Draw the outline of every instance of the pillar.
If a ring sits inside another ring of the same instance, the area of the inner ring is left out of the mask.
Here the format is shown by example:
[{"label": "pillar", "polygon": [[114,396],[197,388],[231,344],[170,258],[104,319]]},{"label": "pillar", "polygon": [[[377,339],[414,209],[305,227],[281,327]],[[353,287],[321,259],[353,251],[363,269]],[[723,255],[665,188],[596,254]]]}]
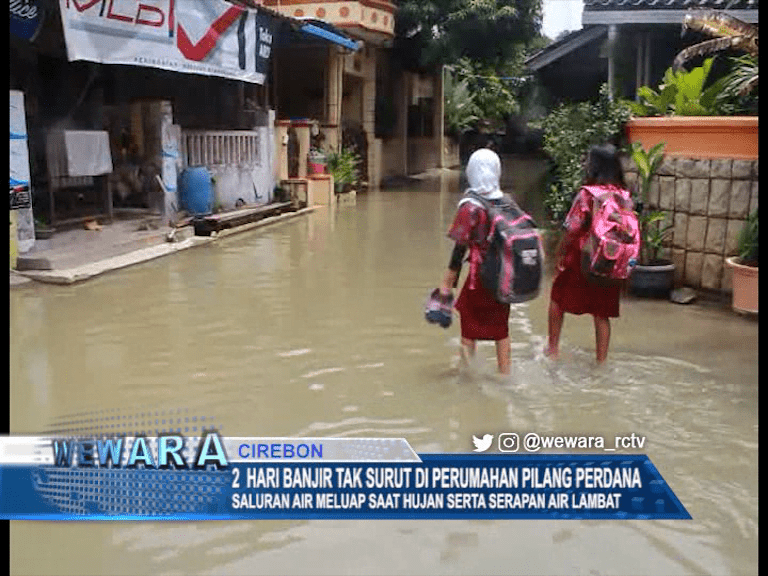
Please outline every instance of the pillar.
[{"label": "pillar", "polygon": [[647,31],[645,38],[645,54],[644,77],[643,81],[644,85],[650,85],[651,79],[651,49],[652,51],[651,32]]},{"label": "pillar", "polygon": [[438,164],[439,169],[446,166],[445,154],[446,152],[445,148],[446,144],[445,137],[445,120],[444,107],[445,101],[444,80],[445,68],[443,65],[440,75],[436,79],[438,84],[435,91],[436,99],[434,127],[435,125],[435,142],[439,149]]},{"label": "pillar", "polygon": [[307,178],[308,170],[308,156],[310,148],[311,138],[311,124],[303,122],[293,122],[293,126],[296,132],[298,139],[298,153],[299,157],[298,178],[304,179]]},{"label": "pillar", "polygon": [[635,100],[640,100],[637,91],[643,84],[643,69],[645,61],[645,45],[644,47],[645,35],[642,33],[638,33],[636,40],[636,50],[637,50],[636,67]]},{"label": "pillar", "polygon": [[400,104],[401,110],[400,119],[401,151],[403,175],[408,175],[409,168],[408,163],[408,117],[410,89],[410,72],[402,71],[402,91]]},{"label": "pillar", "polygon": [[608,65],[608,87],[611,100],[613,98],[615,87],[615,51],[618,27],[614,23],[608,26],[608,48],[609,52]]},{"label": "pillar", "polygon": [[157,207],[163,212],[165,218],[174,215],[173,207],[178,205],[177,180],[178,171],[181,167],[181,141],[182,135],[180,125],[173,124],[172,107],[171,101],[160,102],[161,144],[161,178],[164,186],[163,199]]},{"label": "pillar", "polygon": [[367,155],[367,173],[370,186],[377,186],[379,182],[379,160],[376,153],[375,134],[376,83],[376,53],[375,49],[367,47],[365,49],[366,53],[364,61],[364,74],[362,90],[362,122],[366,137],[368,154]]},{"label": "pillar", "polygon": [[276,181],[280,182],[289,178],[288,169],[288,129],[290,126],[290,121],[286,120],[279,120],[275,130],[275,135],[277,155],[275,174]]},{"label": "pillar", "polygon": [[[326,78],[326,94],[325,98],[326,106],[326,120],[325,124],[326,144],[329,148],[337,148],[341,142],[341,136],[340,131],[343,85],[343,57],[340,51],[337,47],[333,46],[328,49],[328,62]],[[337,134],[331,134],[335,130]]]}]

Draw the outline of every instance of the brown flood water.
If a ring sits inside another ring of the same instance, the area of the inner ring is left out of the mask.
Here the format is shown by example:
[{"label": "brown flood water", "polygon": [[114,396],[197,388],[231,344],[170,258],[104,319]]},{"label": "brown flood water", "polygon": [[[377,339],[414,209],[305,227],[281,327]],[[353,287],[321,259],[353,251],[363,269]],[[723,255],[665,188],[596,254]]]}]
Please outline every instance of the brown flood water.
[{"label": "brown flood water", "polygon": [[470,452],[473,435],[534,431],[543,434],[646,435],[646,452],[694,519],[690,521],[254,521],[194,523],[87,523],[11,522],[11,574],[515,574],[744,574],[757,574],[757,423],[758,324],[713,306],[680,306],[665,302],[624,299],[621,318],[614,322],[609,363],[601,368],[593,367],[594,335],[590,317],[567,317],[563,333],[563,357],[557,365],[543,358],[549,281],[537,301],[513,307],[510,319],[514,366],[509,379],[495,377],[494,346],[481,346],[472,370],[458,370],[458,322],[446,331],[423,322],[423,301],[442,275],[452,247],[445,236],[459,193],[455,175],[413,189],[373,192],[358,198],[357,206],[330,212],[323,208],[306,217],[130,268],[70,287],[36,285],[10,293],[10,420],[12,433],[41,433],[58,419],[86,411],[183,408],[213,418],[224,436],[405,437],[417,452]]}]

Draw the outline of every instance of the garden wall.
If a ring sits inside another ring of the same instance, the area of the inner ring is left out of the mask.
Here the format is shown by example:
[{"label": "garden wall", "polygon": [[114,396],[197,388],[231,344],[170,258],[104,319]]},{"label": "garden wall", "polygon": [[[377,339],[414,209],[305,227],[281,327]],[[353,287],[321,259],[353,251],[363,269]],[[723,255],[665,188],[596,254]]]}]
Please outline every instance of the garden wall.
[{"label": "garden wall", "polygon": [[[695,159],[669,156],[664,158],[652,182],[649,200],[651,207],[667,211],[667,222],[675,224],[667,244],[675,267],[675,285],[719,292],[732,292],[731,272],[724,259],[737,253],[738,237],[747,217],[758,206],[758,161],[721,159]],[[624,158],[623,163],[628,185],[635,191],[637,179],[636,168],[630,158]]]}]

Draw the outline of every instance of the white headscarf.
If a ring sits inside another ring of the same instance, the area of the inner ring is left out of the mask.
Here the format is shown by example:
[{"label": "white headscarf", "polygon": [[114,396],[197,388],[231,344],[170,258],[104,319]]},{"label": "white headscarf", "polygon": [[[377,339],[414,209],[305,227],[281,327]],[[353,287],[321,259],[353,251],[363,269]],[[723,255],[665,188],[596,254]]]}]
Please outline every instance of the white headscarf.
[{"label": "white headscarf", "polygon": [[501,164],[499,156],[493,151],[487,148],[482,148],[474,152],[469,159],[466,170],[466,174],[469,185],[468,191],[472,191],[480,195],[489,200],[501,198],[503,194],[500,188]]}]

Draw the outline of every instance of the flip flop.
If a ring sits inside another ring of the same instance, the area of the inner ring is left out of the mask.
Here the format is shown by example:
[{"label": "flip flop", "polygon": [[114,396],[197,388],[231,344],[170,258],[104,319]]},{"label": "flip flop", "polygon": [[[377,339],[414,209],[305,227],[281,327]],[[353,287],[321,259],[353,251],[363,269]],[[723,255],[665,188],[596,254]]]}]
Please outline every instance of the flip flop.
[{"label": "flip flop", "polygon": [[448,328],[452,322],[452,315],[453,297],[451,294],[447,295],[442,295],[437,287],[431,293],[427,302],[425,310],[425,318],[429,323],[438,324],[444,328]]}]

